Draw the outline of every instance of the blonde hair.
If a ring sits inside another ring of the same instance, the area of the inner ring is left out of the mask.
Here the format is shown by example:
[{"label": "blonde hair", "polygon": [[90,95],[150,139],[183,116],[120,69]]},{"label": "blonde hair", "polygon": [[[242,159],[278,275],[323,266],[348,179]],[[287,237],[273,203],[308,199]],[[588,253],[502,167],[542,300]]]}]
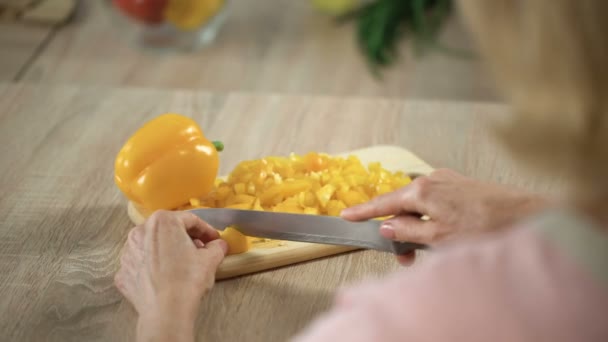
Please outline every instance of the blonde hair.
[{"label": "blonde hair", "polygon": [[608,61],[608,0],[460,0],[460,7],[499,86],[515,111],[508,124],[500,127],[499,132],[505,139],[507,145],[520,159],[544,171],[565,171],[570,175],[571,184],[581,191],[577,194],[590,198],[608,198]]}]

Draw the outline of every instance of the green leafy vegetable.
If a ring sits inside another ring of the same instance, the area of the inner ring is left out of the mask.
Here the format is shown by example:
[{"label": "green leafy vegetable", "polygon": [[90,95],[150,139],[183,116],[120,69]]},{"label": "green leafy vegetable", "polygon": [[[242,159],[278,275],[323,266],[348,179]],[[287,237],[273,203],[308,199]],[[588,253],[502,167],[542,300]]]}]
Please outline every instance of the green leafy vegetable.
[{"label": "green leafy vegetable", "polygon": [[[371,66],[373,71],[377,73],[379,67],[385,67],[392,63],[397,56],[398,41],[406,34],[410,34],[413,39],[414,48],[418,56],[430,48],[441,48],[436,40],[442,26],[451,13],[453,0],[376,0],[364,4],[339,18],[340,21],[357,20],[357,37],[360,46]],[[450,50],[444,47],[444,51]]]}]

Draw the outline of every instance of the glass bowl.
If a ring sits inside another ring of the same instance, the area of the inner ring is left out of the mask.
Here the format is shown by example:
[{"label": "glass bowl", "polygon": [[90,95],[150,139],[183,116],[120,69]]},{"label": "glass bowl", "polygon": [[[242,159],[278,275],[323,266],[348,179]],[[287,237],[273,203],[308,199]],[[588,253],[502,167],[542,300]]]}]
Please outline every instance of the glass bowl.
[{"label": "glass bowl", "polygon": [[[121,36],[127,36],[138,45],[146,49],[165,51],[193,51],[198,50],[212,43],[215,39],[227,16],[227,0],[106,0],[105,2],[112,18],[112,25],[121,31]],[[203,4],[213,2],[216,6],[212,13],[206,13],[207,17],[203,20],[189,20],[190,11],[181,10],[182,16],[176,15],[174,10],[172,17],[168,18],[166,6],[173,2],[182,3],[190,2]],[[141,7],[149,4],[156,5],[163,3],[164,10],[157,9],[151,11]],[[180,22],[181,17],[185,19]]]}]

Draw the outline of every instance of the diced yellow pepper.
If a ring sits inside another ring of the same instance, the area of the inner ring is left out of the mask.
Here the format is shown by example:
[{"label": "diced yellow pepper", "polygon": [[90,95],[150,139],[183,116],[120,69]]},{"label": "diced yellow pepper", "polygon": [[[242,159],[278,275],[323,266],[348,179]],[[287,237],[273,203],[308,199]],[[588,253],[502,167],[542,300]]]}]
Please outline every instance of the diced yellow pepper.
[{"label": "diced yellow pepper", "polygon": [[[242,162],[233,170],[226,182],[217,182],[215,188],[197,204],[215,207],[223,207],[316,215],[339,216],[343,209],[362,203],[378,195],[393,191],[411,182],[410,178],[402,173],[393,173],[386,170],[378,163],[372,163],[366,169],[357,158],[330,157],[324,154],[312,153],[304,156],[292,155],[288,157],[268,157],[263,159]],[[192,205],[198,203],[193,200]]]},{"label": "diced yellow pepper", "polygon": [[225,206],[225,208],[239,209],[248,210],[252,208],[252,203],[236,203],[238,204],[233,204]]},{"label": "diced yellow pepper", "polygon": [[326,166],[326,158],[323,156],[317,153],[312,152],[305,155],[304,158],[305,167],[310,171],[319,171],[325,168]]},{"label": "diced yellow pepper", "polygon": [[290,204],[283,205],[279,204],[273,208],[273,211],[278,212],[290,213],[294,213],[299,214],[304,212],[304,211],[301,207],[294,205],[288,205]]},{"label": "diced yellow pepper", "polygon": [[375,188],[378,190],[376,190],[378,194],[379,195],[391,192],[394,189],[388,184],[380,184]]},{"label": "diced yellow pepper", "polygon": [[264,208],[261,206],[259,198],[256,198],[255,202],[254,200],[253,208],[251,209],[259,211],[264,211]]},{"label": "diced yellow pepper", "polygon": [[280,184],[276,184],[260,195],[260,200],[263,205],[270,203],[278,197],[288,197],[296,195],[304,191],[308,191],[311,187],[310,183],[306,181],[287,181]]},{"label": "diced yellow pepper", "polygon": [[333,185],[329,184],[328,184],[319,189],[315,194],[317,199],[322,207],[325,208],[332,197],[336,189]]},{"label": "diced yellow pepper", "polygon": [[233,227],[227,227],[225,230],[220,232],[220,238],[228,243],[228,255],[237,254],[243,253],[248,251],[251,247],[251,239],[244,235]]},{"label": "diced yellow pepper", "polygon": [[337,200],[330,200],[327,205],[327,214],[330,216],[340,216],[341,210],[346,209],[346,205],[342,202]]},{"label": "diced yellow pepper", "polygon": [[217,188],[218,199],[225,199],[230,193],[231,195],[232,190],[229,184],[222,182]]},{"label": "diced yellow pepper", "polygon": [[355,206],[356,205],[361,204],[367,201],[367,196],[363,193],[362,193],[358,191],[351,190],[344,192],[340,192],[338,195],[338,199],[345,203],[347,207]]},{"label": "diced yellow pepper", "polygon": [[247,194],[251,195],[255,195],[256,193],[256,188],[254,183],[250,181],[247,185],[247,189],[246,190]]},{"label": "diced yellow pepper", "polygon": [[245,194],[246,192],[246,185],[243,183],[238,183],[234,185],[234,190],[236,194]]},{"label": "diced yellow pepper", "polygon": [[319,215],[319,209],[315,207],[308,207],[304,208],[304,213],[306,214],[315,215]]},{"label": "diced yellow pepper", "polygon": [[274,185],[262,192],[259,198],[262,205],[267,205],[271,203],[275,198],[281,195],[281,187],[278,185]]},{"label": "diced yellow pepper", "polygon": [[245,204],[252,205],[253,203],[256,199],[256,197],[250,195],[242,194],[238,194],[234,196],[227,199],[225,204],[228,206],[230,205],[237,204]]}]

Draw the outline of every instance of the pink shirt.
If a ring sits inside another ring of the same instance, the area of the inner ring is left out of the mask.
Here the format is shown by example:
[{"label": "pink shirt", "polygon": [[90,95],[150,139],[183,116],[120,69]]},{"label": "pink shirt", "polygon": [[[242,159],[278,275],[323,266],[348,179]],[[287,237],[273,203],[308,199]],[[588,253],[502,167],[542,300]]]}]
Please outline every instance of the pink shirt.
[{"label": "pink shirt", "polygon": [[555,211],[546,213],[527,222],[515,229],[437,248],[416,267],[405,269],[385,279],[373,280],[338,294],[334,308],[320,318],[294,339],[298,342],[317,341],[582,341],[608,341],[608,234],[590,222],[572,213]]}]

